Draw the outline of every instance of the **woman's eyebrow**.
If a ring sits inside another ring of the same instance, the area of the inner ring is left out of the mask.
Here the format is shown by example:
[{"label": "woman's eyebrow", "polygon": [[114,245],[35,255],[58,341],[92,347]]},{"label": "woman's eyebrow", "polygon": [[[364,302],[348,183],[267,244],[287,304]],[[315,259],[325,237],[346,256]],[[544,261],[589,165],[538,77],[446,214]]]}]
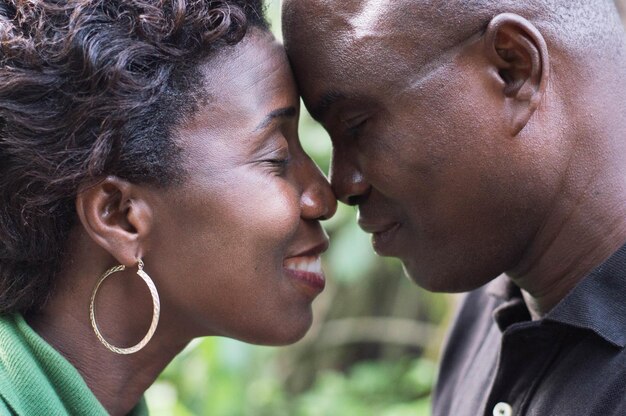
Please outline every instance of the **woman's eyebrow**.
[{"label": "woman's eyebrow", "polygon": [[280,118],[293,118],[297,116],[297,112],[296,107],[292,106],[290,107],[280,108],[272,111],[259,123],[255,129],[255,131],[263,130],[269,126],[275,119]]}]

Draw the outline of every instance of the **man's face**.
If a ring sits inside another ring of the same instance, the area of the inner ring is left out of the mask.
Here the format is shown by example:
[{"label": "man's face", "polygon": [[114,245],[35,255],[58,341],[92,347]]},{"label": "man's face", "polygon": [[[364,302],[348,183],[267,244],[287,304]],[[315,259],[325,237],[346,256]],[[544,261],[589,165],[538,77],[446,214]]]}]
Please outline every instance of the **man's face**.
[{"label": "man's face", "polygon": [[504,95],[490,82],[489,63],[483,58],[480,34],[475,34],[450,44],[448,38],[423,22],[403,23],[402,10],[391,10],[381,2],[341,2],[287,1],[285,15],[285,42],[305,104],[330,134],[334,146],[331,175],[332,188],[343,202],[358,205],[358,222],[364,230],[373,234],[373,247],[381,255],[401,258],[411,279],[425,288],[437,291],[462,291],[476,288],[516,265],[539,225],[540,212],[545,211],[546,201],[534,196],[542,194],[541,162],[531,146],[521,144],[510,134]]}]

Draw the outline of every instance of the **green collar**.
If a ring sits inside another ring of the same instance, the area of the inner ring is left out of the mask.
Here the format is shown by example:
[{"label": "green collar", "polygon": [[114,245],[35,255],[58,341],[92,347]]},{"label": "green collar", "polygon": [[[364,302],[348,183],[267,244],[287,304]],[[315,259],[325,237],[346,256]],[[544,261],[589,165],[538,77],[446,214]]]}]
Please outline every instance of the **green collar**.
[{"label": "green collar", "polygon": [[[12,414],[23,415],[108,415],[106,411],[88,387],[79,373],[66,359],[35,332],[26,322],[22,316],[16,315],[0,317],[0,411],[3,407]],[[141,416],[148,415],[147,407],[143,398],[130,414],[132,416]]]}]

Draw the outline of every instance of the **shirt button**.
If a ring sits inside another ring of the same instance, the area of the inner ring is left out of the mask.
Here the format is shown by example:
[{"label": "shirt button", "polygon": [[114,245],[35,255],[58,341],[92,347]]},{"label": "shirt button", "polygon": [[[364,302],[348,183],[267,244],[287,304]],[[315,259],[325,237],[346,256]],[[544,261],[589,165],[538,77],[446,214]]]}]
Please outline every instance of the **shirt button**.
[{"label": "shirt button", "polygon": [[513,414],[513,410],[511,406],[507,403],[503,402],[499,402],[501,403],[496,404],[493,410],[493,416],[512,416]]}]

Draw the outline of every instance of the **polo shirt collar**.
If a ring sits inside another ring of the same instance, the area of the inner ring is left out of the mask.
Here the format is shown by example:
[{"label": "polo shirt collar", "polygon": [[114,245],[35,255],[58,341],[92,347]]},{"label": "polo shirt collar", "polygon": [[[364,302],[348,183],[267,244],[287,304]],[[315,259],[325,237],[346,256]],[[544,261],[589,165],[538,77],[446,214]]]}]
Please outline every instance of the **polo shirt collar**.
[{"label": "polo shirt collar", "polygon": [[561,323],[575,327],[587,329],[591,331],[617,347],[623,348],[626,344],[626,245],[624,245],[605,262],[595,269],[576,286],[569,294],[546,315],[545,320]]},{"label": "polo shirt collar", "polygon": [[[557,323],[577,328],[589,330],[616,347],[623,348],[626,344],[626,245],[624,245],[606,261],[591,272],[560,302],[540,321]],[[522,300],[520,289],[507,277],[503,275],[491,282],[487,287],[487,292],[492,296],[506,302],[495,311],[494,317],[503,330],[502,317],[510,314],[513,308],[520,309]],[[518,317],[523,315],[519,311],[515,313]]]}]

